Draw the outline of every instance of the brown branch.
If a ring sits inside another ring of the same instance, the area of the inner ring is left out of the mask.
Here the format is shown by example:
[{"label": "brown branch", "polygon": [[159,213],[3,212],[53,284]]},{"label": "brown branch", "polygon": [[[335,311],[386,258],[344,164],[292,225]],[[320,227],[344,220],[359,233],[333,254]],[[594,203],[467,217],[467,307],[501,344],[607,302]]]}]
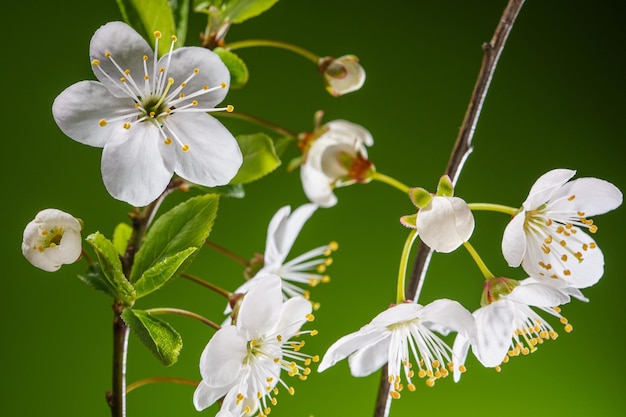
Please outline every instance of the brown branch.
[{"label": "brown branch", "polygon": [[[466,160],[473,149],[472,141],[476,126],[497,64],[515,20],[521,9],[525,0],[509,0],[507,5],[495,30],[491,41],[482,45],[483,53],[482,63],[472,95],[446,169],[446,174],[450,176],[453,184],[455,184]],[[407,294],[413,294],[412,299],[416,300],[419,295],[430,260],[433,251],[420,240],[410,279],[407,288]],[[374,416],[379,417],[388,417],[390,407],[389,386],[386,372],[382,372]]]}]

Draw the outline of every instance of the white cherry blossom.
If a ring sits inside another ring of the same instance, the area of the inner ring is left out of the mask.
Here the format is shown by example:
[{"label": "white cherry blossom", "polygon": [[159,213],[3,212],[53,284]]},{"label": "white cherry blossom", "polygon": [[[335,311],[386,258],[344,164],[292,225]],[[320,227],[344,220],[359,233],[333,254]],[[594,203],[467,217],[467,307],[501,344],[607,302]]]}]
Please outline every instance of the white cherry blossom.
[{"label": "white cherry blossom", "polygon": [[301,167],[301,179],[304,191],[310,201],[322,207],[331,207],[337,203],[337,198],[333,192],[334,188],[345,186],[358,182],[366,182],[370,180],[370,175],[373,165],[367,158],[367,146],[373,146],[373,138],[370,132],[360,125],[344,120],[336,120],[327,123],[317,130],[312,137],[308,137],[305,141],[307,148],[304,153],[304,161]]},{"label": "white cherry blossom", "polygon": [[301,297],[295,297],[283,302],[280,277],[268,276],[251,288],[243,298],[233,324],[224,324],[209,341],[200,358],[200,371],[202,379],[194,394],[193,401],[196,408],[202,411],[224,396],[220,415],[251,416],[258,410],[263,415],[269,414],[271,406],[277,403],[278,384],[284,386],[290,394],[294,394],[294,388],[288,385],[281,375],[283,370],[290,376],[297,376],[304,380],[310,372],[309,364],[319,358],[301,352],[304,341],[293,338],[306,333],[314,335],[316,331],[301,331],[301,327],[305,322],[313,320],[311,303]]},{"label": "white cherry blossom", "polygon": [[154,49],[131,27],[121,22],[110,22],[98,29],[93,36],[90,45],[90,57],[94,72],[99,81],[81,81],[67,88],[55,99],[52,110],[55,121],[65,134],[78,142],[103,149],[101,167],[104,185],[112,196],[135,206],[145,206],[154,200],[163,192],[174,173],[193,183],[209,187],[227,184],[237,172],[242,162],[241,152],[232,134],[218,121],[206,113],[219,110],[230,110],[232,106],[216,108],[226,95],[230,78],[229,72],[218,56],[207,49],[198,47],[183,47],[173,50],[176,39],[172,38],[170,52],[159,59],[157,53],[161,34],[156,31]]},{"label": "white cherry blossom", "polygon": [[56,209],[46,209],[39,212],[33,221],[29,222],[24,230],[22,246],[22,253],[29,262],[40,269],[50,272],[56,271],[64,264],[74,263],[80,257],[82,250],[81,225],[79,221],[71,215]]},{"label": "white cherry blossom", "polygon": [[587,229],[593,235],[598,229],[590,217],[613,210],[622,204],[623,196],[619,189],[609,182],[595,178],[581,178],[570,181],[576,172],[568,169],[555,169],[541,176],[532,187],[529,194],[520,211],[507,226],[504,233],[502,244],[503,255],[510,266],[522,266],[529,275],[540,278],[560,278],[577,288],[585,288],[594,284],[603,276],[604,266],[604,257],[593,238],[583,231]]},{"label": "white cherry blossom", "polygon": [[347,357],[352,375],[358,377],[369,375],[387,363],[391,398],[398,398],[405,387],[402,381],[404,376],[407,390],[412,391],[416,388],[411,380],[415,376],[425,379],[427,386],[433,386],[436,380],[447,376],[456,366],[451,349],[434,331],[444,334],[453,331],[463,334],[466,339],[474,340],[476,329],[472,315],[456,301],[441,299],[424,306],[410,302],[395,305],[379,314],[369,323],[356,332],[346,335],[334,343],[325,354],[317,370],[321,372]]}]

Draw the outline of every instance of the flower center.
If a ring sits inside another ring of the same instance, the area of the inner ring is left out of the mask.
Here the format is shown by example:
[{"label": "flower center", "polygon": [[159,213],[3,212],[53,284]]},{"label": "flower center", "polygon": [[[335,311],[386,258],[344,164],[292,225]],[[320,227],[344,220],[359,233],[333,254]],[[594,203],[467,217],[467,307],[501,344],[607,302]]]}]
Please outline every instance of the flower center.
[{"label": "flower center", "polygon": [[35,245],[34,249],[44,252],[44,250],[49,248],[53,248],[59,245],[63,236],[64,230],[62,227],[53,227],[50,229],[45,229],[41,230],[40,238],[38,244],[39,245]]}]

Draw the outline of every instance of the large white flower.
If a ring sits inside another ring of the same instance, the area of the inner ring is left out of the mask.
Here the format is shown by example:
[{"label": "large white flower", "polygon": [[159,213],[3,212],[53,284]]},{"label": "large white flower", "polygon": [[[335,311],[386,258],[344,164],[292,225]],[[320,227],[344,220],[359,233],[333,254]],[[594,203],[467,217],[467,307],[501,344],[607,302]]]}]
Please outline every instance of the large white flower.
[{"label": "large white flower", "polygon": [[610,211],[621,205],[623,197],[619,189],[609,182],[595,178],[581,178],[569,181],[575,175],[575,171],[566,169],[555,169],[541,176],[532,187],[520,213],[515,216],[505,229],[502,244],[503,255],[511,267],[521,265],[529,275],[539,277],[562,278],[576,288],[584,288],[595,284],[603,275],[604,261],[603,255],[594,240],[581,229],[586,228],[592,233],[596,233],[597,227],[589,217]]},{"label": "large white flower", "polygon": [[367,182],[373,169],[373,165],[367,158],[366,146],[373,146],[373,138],[368,130],[359,125],[343,120],[335,120],[324,125],[318,130],[322,132],[319,137],[317,132],[311,137],[305,138],[306,146],[304,157],[304,161],[301,167],[301,179],[304,191],[310,201],[322,207],[331,207],[337,203],[337,199],[333,192],[334,188],[348,185],[358,182]]},{"label": "large white flower", "polygon": [[[426,378],[426,385],[433,386],[437,378],[446,377],[455,366],[451,349],[433,331],[446,334],[450,331],[457,331],[470,341],[474,339],[476,331],[473,316],[456,301],[441,299],[424,306],[411,302],[396,305],[377,315],[373,320],[358,331],[342,337],[331,346],[323,357],[318,369],[321,372],[347,357],[352,374],[357,377],[369,375],[387,363],[390,386],[390,396],[398,399],[403,388],[402,373],[406,381],[406,387],[412,392],[415,388],[412,379],[417,371],[418,378]],[[410,355],[414,360],[414,367]]]},{"label": "large white flower", "polygon": [[[588,301],[578,289],[569,286],[565,281],[559,279],[544,281],[528,278],[519,282],[511,279],[496,277],[486,282],[482,302],[483,306],[473,313],[476,322],[477,336],[473,343],[463,334],[457,335],[453,348],[455,356],[464,364],[470,345],[477,359],[486,367],[497,367],[503,362],[507,362],[510,357],[528,354],[535,351],[537,345],[549,339],[555,339],[559,336],[549,323],[540,317],[531,307],[535,307],[559,318],[566,332],[572,331],[572,325],[561,315],[559,306],[569,302],[571,296]],[[458,381],[461,373],[455,370],[454,379]]]},{"label": "large white flower", "polygon": [[353,55],[346,55],[338,58],[328,57],[320,58],[318,65],[319,70],[323,75],[327,91],[334,96],[338,96],[359,90],[365,82],[366,74],[357,57]]},{"label": "large white flower", "polygon": [[225,185],[236,174],[242,162],[241,152],[235,139],[227,129],[207,112],[221,109],[214,107],[224,99],[228,90],[229,72],[218,56],[205,48],[187,46],[172,51],[175,41],[173,37],[170,52],[158,60],[157,53],[160,33],[156,31],[154,51],[136,31],[123,22],[111,22],[96,30],[90,44],[90,57],[94,72],[99,81],[81,81],[69,87],[55,99],[52,110],[55,121],[64,133],[80,143],[103,148],[101,170],[105,186],[113,197],[136,206],[144,206],[156,199],[165,189],[174,172],[191,182],[206,186]]},{"label": "large white flower", "polygon": [[336,242],[313,249],[286,262],[285,261],[296,239],[305,223],[317,209],[316,204],[304,204],[292,212],[290,206],[284,206],[275,213],[268,226],[265,251],[263,258],[263,266],[254,276],[233,292],[242,294],[246,292],[259,281],[270,275],[277,275],[283,280],[282,289],[285,299],[296,296],[303,296],[308,299],[310,293],[294,283],[304,284],[314,286],[322,282],[328,282],[330,278],[324,274],[326,268],[333,260],[329,257],[332,252],[338,248]]},{"label": "large white flower", "polygon": [[29,222],[24,230],[22,246],[22,253],[29,262],[40,269],[51,272],[58,270],[64,264],[74,263],[80,256],[82,251],[81,238],[81,223],[71,215],[56,209],[46,209],[39,212],[33,221]]},{"label": "large white flower", "polygon": [[200,371],[202,379],[194,394],[193,401],[196,408],[200,410],[207,408],[223,396],[222,410],[226,416],[230,412],[233,416],[251,415],[260,408],[262,415],[268,414],[270,406],[276,404],[277,385],[281,383],[292,395],[294,390],[280,376],[283,369],[290,376],[298,376],[304,380],[310,372],[309,364],[319,359],[299,351],[305,342],[291,340],[296,336],[306,333],[315,334],[315,331],[300,331],[301,326],[312,319],[310,302],[301,297],[294,297],[283,303],[280,278],[276,276],[268,276],[250,289],[244,297],[236,316],[236,324],[226,324],[213,336],[202,353],[200,361]]}]

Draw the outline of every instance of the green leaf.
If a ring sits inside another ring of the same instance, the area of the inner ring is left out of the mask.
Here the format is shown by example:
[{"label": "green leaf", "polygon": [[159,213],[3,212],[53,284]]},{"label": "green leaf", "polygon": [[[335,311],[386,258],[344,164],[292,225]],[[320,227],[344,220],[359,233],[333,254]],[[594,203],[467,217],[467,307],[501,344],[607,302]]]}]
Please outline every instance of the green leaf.
[{"label": "green leaf", "polygon": [[135,310],[127,308],[122,312],[121,317],[131,330],[142,342],[161,362],[165,366],[170,366],[177,362],[182,346],[182,339],[178,332],[166,322],[159,319],[142,310]]},{"label": "green leaf", "polygon": [[104,293],[110,296],[115,299],[117,294],[115,289],[109,282],[102,272],[98,264],[94,264],[90,266],[85,274],[79,274],[78,278],[83,282],[93,289]]},{"label": "green leaf", "polygon": [[117,251],[112,242],[103,235],[97,232],[86,237],[86,241],[95,249],[102,274],[105,276],[111,289],[114,293],[115,298],[121,300],[126,305],[132,305],[136,297],[135,291],[133,287],[123,274],[121,262]]},{"label": "green leaf", "polygon": [[259,15],[271,8],[278,0],[225,0],[220,3],[223,3],[222,16],[224,21],[232,23],[240,23],[246,20]]},{"label": "green leaf", "polygon": [[194,0],[193,7],[196,12],[213,13],[219,13],[221,22],[240,23],[248,19],[259,15],[271,8],[278,0]]},{"label": "green leaf", "polygon": [[[158,218],[149,230],[141,247],[135,257],[133,268],[130,275],[130,280],[133,284],[147,271],[164,260],[192,247],[196,248],[201,247],[209,234],[215,219],[217,212],[219,196],[214,194],[205,194],[205,195],[193,197],[178,205]],[[184,270],[194,256],[189,256],[179,268],[179,273]]]},{"label": "green leaf", "polygon": [[288,147],[294,140],[293,138],[287,136],[283,136],[276,139],[274,139],[274,145],[275,151],[277,156],[282,156],[287,149]]},{"label": "green leaf", "polygon": [[233,198],[245,198],[245,192],[244,188],[242,184],[231,184],[223,186],[213,187],[208,187],[202,186],[195,184],[190,183],[190,187],[198,188],[199,189],[206,193],[216,194],[221,196]]},{"label": "green leaf", "polygon": [[267,135],[263,133],[248,135],[240,135],[236,137],[243,155],[243,163],[235,177],[231,180],[231,184],[245,184],[256,180],[268,174],[278,167],[281,162],[275,151],[272,139]]},{"label": "green leaf", "polygon": [[169,4],[170,4],[175,23],[176,33],[178,39],[177,43],[179,47],[184,45],[186,40],[186,36],[188,27],[189,7],[190,0],[169,0]]},{"label": "green leaf", "polygon": [[140,298],[160,288],[168,282],[172,278],[176,276],[179,269],[185,260],[198,249],[194,247],[190,247],[174,255],[164,258],[143,273],[141,277],[135,282],[134,286],[137,294],[137,298]]},{"label": "green leaf", "polygon": [[[169,52],[171,44],[170,38],[177,33],[174,17],[168,0],[117,0],[118,6],[125,22],[135,29],[139,33],[152,45],[154,42],[154,31],[160,31],[162,35],[159,45],[159,55],[161,56]],[[180,47],[185,39],[182,39],[174,45]]]},{"label": "green leaf", "polygon": [[119,223],[116,227],[113,233],[113,244],[116,250],[121,257],[125,254],[128,243],[132,234],[133,230],[131,226],[125,223]]},{"label": "green leaf", "polygon": [[244,61],[236,54],[223,48],[218,47],[213,50],[221,59],[228,69],[231,77],[230,82],[230,87],[234,89],[242,88],[247,83],[249,76],[249,71]]}]

